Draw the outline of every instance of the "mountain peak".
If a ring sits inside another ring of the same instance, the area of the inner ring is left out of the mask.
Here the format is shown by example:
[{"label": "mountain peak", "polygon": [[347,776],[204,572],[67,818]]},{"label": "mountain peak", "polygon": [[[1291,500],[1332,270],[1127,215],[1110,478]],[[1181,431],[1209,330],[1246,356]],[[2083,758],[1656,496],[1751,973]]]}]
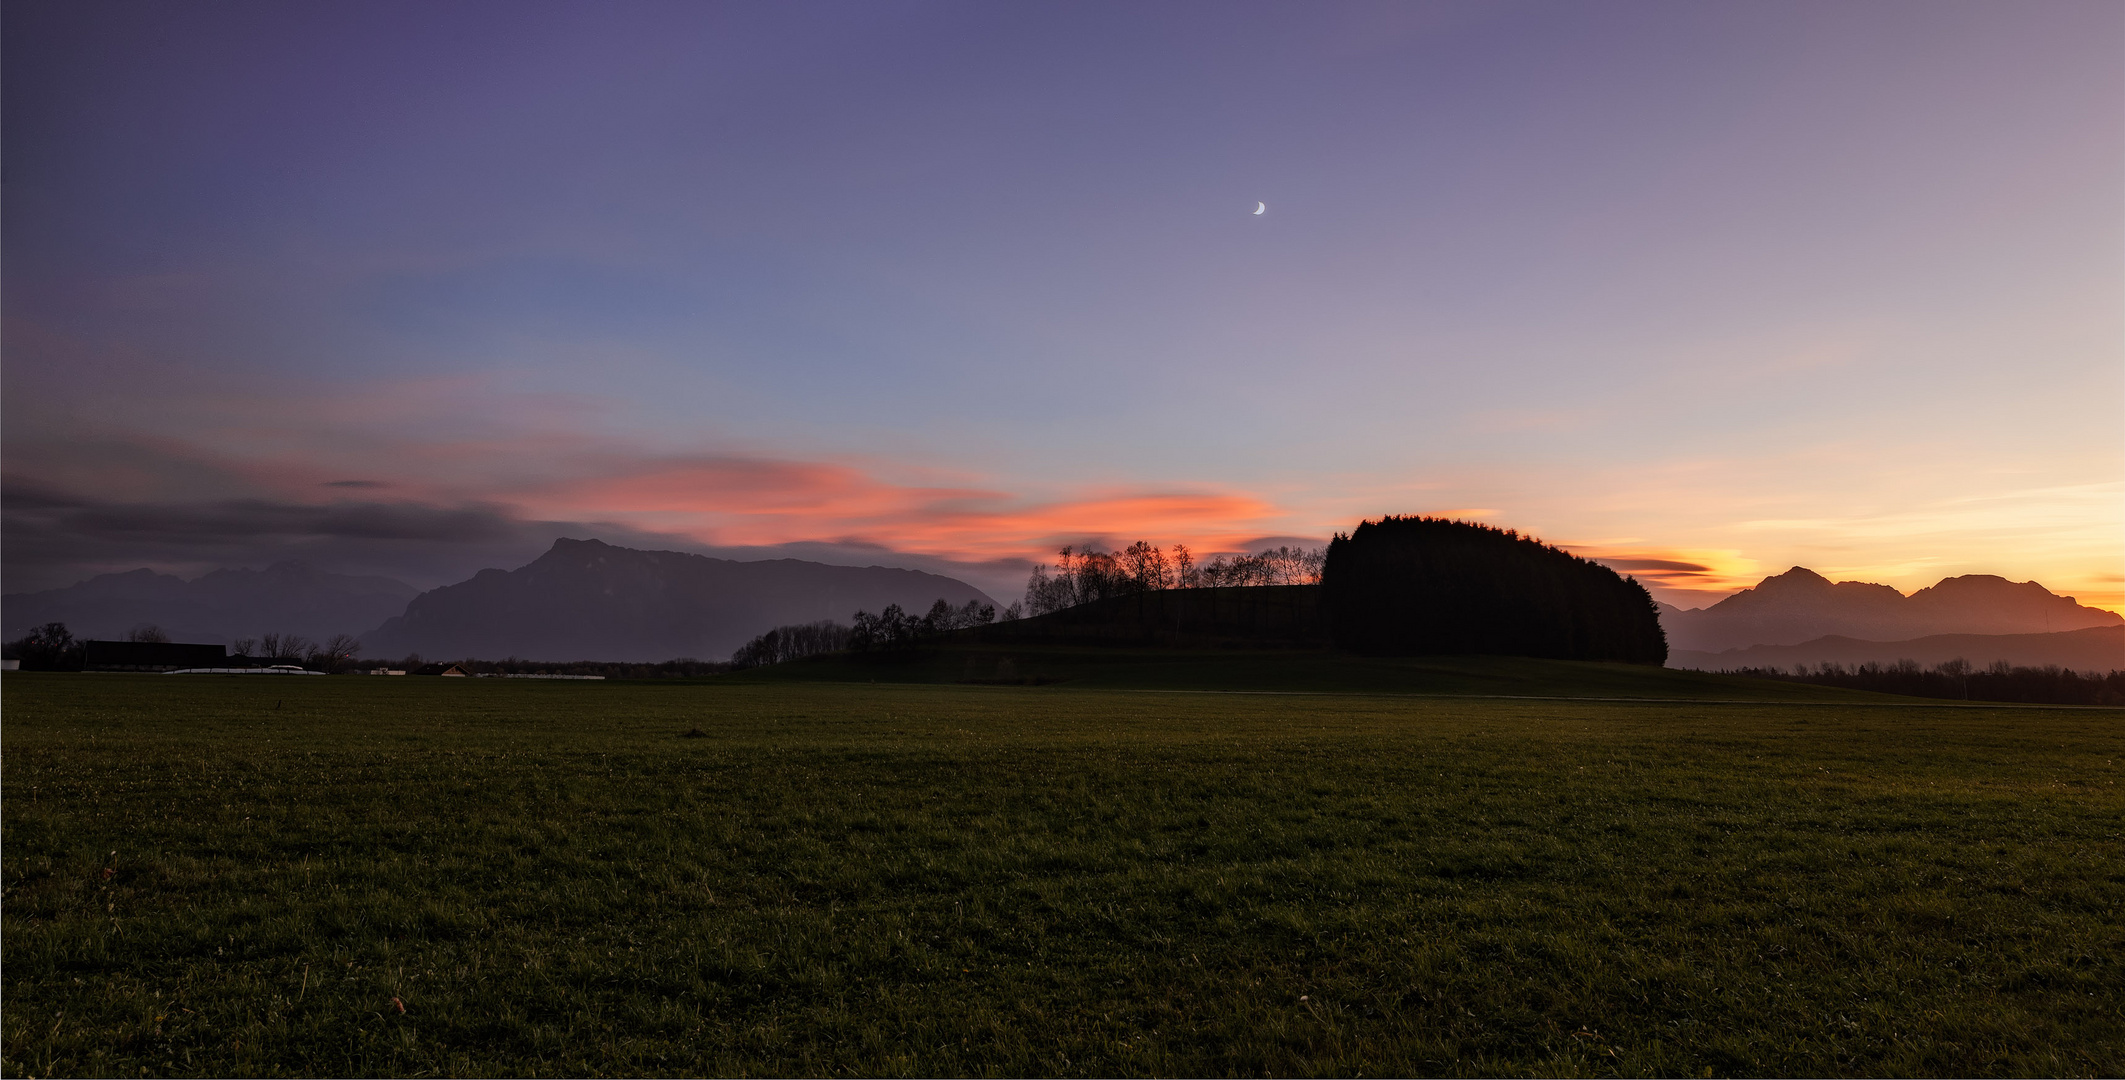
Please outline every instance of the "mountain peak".
[{"label": "mountain peak", "polygon": [[1945,578],[1936,584],[1911,594],[1914,599],[1923,596],[1945,597],[1950,596],[2017,596],[2035,598],[2048,597],[2067,601],[2071,598],[2058,597],[2035,581],[2017,583],[1999,575],[1973,574]]},{"label": "mountain peak", "polygon": [[1796,566],[1783,573],[1765,578],[1751,591],[1794,594],[1820,593],[1829,590],[1838,590],[1848,593],[1866,592],[1891,594],[1901,598],[1902,594],[1890,586],[1856,581],[1835,582],[1820,573],[1805,567]]},{"label": "mountain peak", "polygon": [[1809,568],[1794,566],[1785,572],[1762,579],[1751,591],[1795,592],[1802,591],[1814,591],[1833,587],[1833,583],[1827,578]]},{"label": "mountain peak", "polygon": [[2058,632],[2125,622],[2117,613],[2079,606],[2072,598],[2054,595],[2035,582],[2016,583],[1993,574],[1951,577],[1907,597],[1889,585],[1856,581],[1832,582],[1815,571],[1797,566],[1703,609],[1662,615],[1673,648],[1712,651],[1758,645],[1791,645],[1832,634],[1870,641],[1897,641],[1943,634],[2009,634]]},{"label": "mountain peak", "polygon": [[91,580],[158,581],[165,579],[174,580],[180,580],[171,575],[162,574],[146,567],[142,567],[131,571],[110,573],[99,575]]},{"label": "mountain peak", "polygon": [[2088,626],[2125,623],[2125,615],[2080,606],[2073,597],[2056,595],[2035,581],[2015,582],[2000,576],[1978,574],[1946,578],[1935,585],[1913,593],[1910,598],[1917,607],[1951,616],[1974,611],[1998,612],[2025,624],[2022,633],[2076,629]]},{"label": "mountain peak", "polygon": [[645,555],[649,553],[615,547],[597,539],[576,539],[563,537],[556,539],[552,547],[532,564],[550,567],[559,566],[591,566],[617,555]]},{"label": "mountain peak", "polygon": [[1703,610],[1722,610],[1729,614],[1748,612],[1759,613],[1794,607],[1818,608],[1856,605],[1881,609],[1899,604],[1906,598],[1891,586],[1855,581],[1835,582],[1808,568],[1796,566],[1783,573],[1767,577],[1752,588],[1743,590]]},{"label": "mountain peak", "polygon": [[912,570],[837,566],[792,559],[743,562],[681,552],[640,550],[589,540],[561,538],[544,555],[513,571],[486,569],[469,580],[422,594],[363,640],[373,656],[416,651],[429,656],[522,656],[546,659],[657,660],[684,657],[723,657],[755,635],[780,624],[849,619],[857,609],[879,611],[890,603],[921,611],[940,598],[956,607],[969,601],[994,602],[972,587],[957,580]]}]

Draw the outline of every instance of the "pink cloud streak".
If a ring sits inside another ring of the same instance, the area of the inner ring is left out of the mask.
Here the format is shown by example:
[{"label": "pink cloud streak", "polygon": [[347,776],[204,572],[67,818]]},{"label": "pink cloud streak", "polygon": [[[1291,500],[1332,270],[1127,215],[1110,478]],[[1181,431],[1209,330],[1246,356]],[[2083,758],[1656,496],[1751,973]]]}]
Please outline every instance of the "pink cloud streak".
[{"label": "pink cloud streak", "polygon": [[538,516],[600,516],[689,535],[707,543],[754,546],[826,538],[967,560],[1019,557],[1040,553],[1057,544],[1104,537],[1184,542],[1216,550],[1233,546],[1283,522],[1285,512],[1261,498],[1225,492],[1104,490],[1038,501],[983,487],[893,483],[852,465],[736,457],[613,462],[611,472],[516,493],[513,499]]}]

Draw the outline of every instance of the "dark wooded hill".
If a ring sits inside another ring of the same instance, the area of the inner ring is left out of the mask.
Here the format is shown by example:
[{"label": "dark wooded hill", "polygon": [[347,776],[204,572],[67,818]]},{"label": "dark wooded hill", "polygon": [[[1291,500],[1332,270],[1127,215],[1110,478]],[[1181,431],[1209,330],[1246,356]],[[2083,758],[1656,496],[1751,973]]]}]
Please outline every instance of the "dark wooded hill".
[{"label": "dark wooded hill", "polygon": [[1661,664],[1668,651],[1653,601],[1643,587],[1609,568],[1509,530],[1441,518],[1392,516],[1364,523],[1330,543],[1322,576],[1323,599],[1336,645],[1363,655],[1400,656],[1471,654]]},{"label": "dark wooded hill", "polygon": [[1672,648],[1697,652],[1715,652],[1758,645],[1794,645],[1831,635],[1875,642],[1893,642],[1946,634],[1994,635],[2056,633],[2093,627],[2125,625],[2125,616],[2078,604],[2073,597],[2055,595],[2036,582],[2013,582],[1993,574],[1951,577],[1907,596],[1887,585],[1850,581],[1834,583],[1810,569],[1795,567],[1703,609],[1662,608],[1661,617]]},{"label": "dark wooded hill", "polygon": [[969,584],[948,577],[897,568],[837,566],[791,559],[740,562],[678,552],[627,549],[592,540],[560,539],[544,556],[514,571],[484,570],[470,580],[420,594],[404,612],[363,637],[365,656],[515,657],[543,660],[658,661],[681,657],[723,659],[767,627],[829,619],[847,622],[857,610],[879,611],[891,603],[920,612],[940,598],[952,604],[995,602]]},{"label": "dark wooded hill", "polygon": [[10,640],[38,625],[62,621],[80,638],[122,638],[132,630],[153,624],[175,639],[222,644],[267,633],[302,635],[320,641],[337,634],[355,634],[401,612],[419,590],[387,577],[334,574],[300,562],[282,562],[262,570],[220,569],[190,581],[146,569],[103,575],[63,588],[4,597],[5,638]]}]

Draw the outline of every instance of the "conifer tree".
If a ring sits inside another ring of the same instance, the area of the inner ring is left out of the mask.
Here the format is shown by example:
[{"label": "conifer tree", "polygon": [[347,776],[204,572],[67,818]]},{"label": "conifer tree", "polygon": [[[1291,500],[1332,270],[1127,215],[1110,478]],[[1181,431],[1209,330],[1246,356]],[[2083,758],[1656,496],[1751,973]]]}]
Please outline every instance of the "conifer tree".
[{"label": "conifer tree", "polygon": [[1509,530],[1431,517],[1388,517],[1362,523],[1348,536],[1338,535],[1330,545],[1322,575],[1323,596],[1334,640],[1343,648],[1369,655],[1485,654],[1664,664],[1668,650],[1653,600],[1642,586],[1606,567]]}]

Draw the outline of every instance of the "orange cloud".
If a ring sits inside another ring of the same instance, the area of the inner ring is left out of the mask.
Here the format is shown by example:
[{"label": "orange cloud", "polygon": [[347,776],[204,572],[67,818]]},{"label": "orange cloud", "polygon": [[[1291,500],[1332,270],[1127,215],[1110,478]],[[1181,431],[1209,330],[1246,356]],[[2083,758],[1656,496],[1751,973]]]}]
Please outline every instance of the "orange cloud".
[{"label": "orange cloud", "polygon": [[1717,602],[1737,590],[1754,586],[1765,576],[1758,563],[1735,550],[1649,547],[1626,543],[1559,544],[1581,557],[1598,561],[1645,584],[1658,598],[1683,607],[1694,607]]},{"label": "orange cloud", "polygon": [[1109,491],[1045,500],[1024,499],[981,487],[893,483],[850,465],[758,459],[732,456],[607,462],[608,472],[517,493],[526,510],[544,517],[613,519],[661,531],[681,533],[711,544],[745,546],[816,540],[857,543],[966,560],[1035,556],[1063,543],[1152,541],[1187,543],[1208,550],[1228,549],[1284,523],[1284,513],[1264,499],[1232,493]]},{"label": "orange cloud", "polygon": [[[501,373],[349,382],[218,375],[135,357],[108,357],[8,320],[10,341],[52,362],[10,369],[7,459],[10,472],[111,503],[170,504],[266,499],[309,508],[355,503],[442,509],[476,507],[501,519],[588,522],[736,547],[836,541],[974,563],[1048,557],[1063,543],[1183,542],[1203,552],[1246,550],[1264,536],[1322,536],[1384,513],[1430,513],[1520,528],[1635,575],[1666,601],[1698,607],[1798,563],[1840,580],[1878,581],[1908,591],[1957,573],[2000,573],[2116,610],[2125,608],[2118,537],[2125,489],[2108,468],[2064,467],[2039,450],[1943,472],[1963,452],[1953,440],[1883,447],[1861,441],[1799,445],[1788,453],[1536,470],[1467,465],[1401,472],[1277,473],[1223,484],[1069,485],[1002,472],[943,473],[880,457],[813,458],[810,450],[702,436],[701,443],[655,443],[663,429],[630,427],[627,404],[590,395],[524,393]],[[1565,422],[1565,413],[1513,420]],[[1706,547],[1669,547],[1678,538]]]}]

